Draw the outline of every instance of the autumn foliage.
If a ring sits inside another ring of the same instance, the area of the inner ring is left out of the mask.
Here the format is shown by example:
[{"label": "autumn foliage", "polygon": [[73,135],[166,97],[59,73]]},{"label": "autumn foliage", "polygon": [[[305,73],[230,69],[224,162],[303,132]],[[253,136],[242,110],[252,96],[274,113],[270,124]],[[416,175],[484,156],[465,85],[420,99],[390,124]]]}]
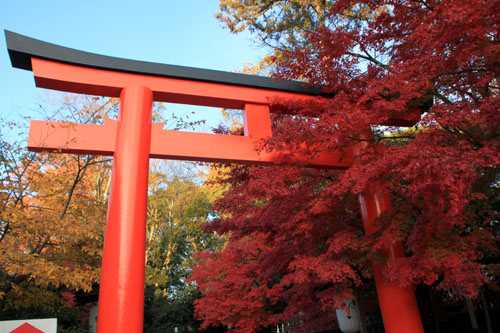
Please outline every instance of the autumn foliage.
[{"label": "autumn foliage", "polygon": [[[297,329],[320,329],[334,322],[334,309],[371,279],[370,259],[382,263],[389,279],[401,286],[410,286],[422,283],[457,296],[475,297],[481,288],[495,288],[499,278],[500,148],[500,1],[340,1],[324,1],[322,21],[302,35],[303,39],[275,53],[276,75],[282,78],[300,79],[323,88],[330,97],[305,104],[294,101],[275,101],[278,107],[273,119],[273,138],[263,143],[263,149],[278,153],[277,163],[285,163],[275,167],[233,166],[221,182],[230,184],[229,190],[216,204],[220,218],[211,223],[209,231],[231,236],[223,251],[199,254],[202,261],[192,275],[205,296],[197,302],[197,313],[205,326],[223,324],[239,332],[250,332],[282,322],[293,323]],[[381,229],[372,235],[365,235],[362,229],[357,198],[369,184],[386,184],[395,209],[379,218]],[[311,157],[322,151],[356,146],[361,155],[348,170],[321,170],[286,164],[290,153]],[[393,239],[402,240],[407,257],[389,261],[378,251]],[[234,1],[223,2],[244,5],[266,4],[258,14],[267,13],[267,21],[272,18],[271,9],[291,5],[286,1]],[[411,127],[377,126],[393,124],[391,118],[421,114],[420,120]],[[301,6],[312,11],[314,1],[305,1]],[[260,21],[247,19],[249,27],[266,19],[261,16]],[[385,146],[383,154],[374,149],[376,144]],[[374,137],[365,135],[370,127]]]},{"label": "autumn foliage", "polygon": [[[96,156],[32,153],[26,151],[24,142],[18,143],[7,135],[9,131],[5,131],[7,136],[1,138],[0,167],[2,174],[0,185],[1,204],[0,221],[0,305],[3,311],[13,311],[21,313],[25,309],[43,309],[52,311],[71,304],[64,301],[65,293],[81,290],[88,293],[99,280],[111,166],[109,159]],[[51,108],[61,113],[55,117],[68,117],[88,122],[97,122],[103,114],[112,112],[113,103],[108,103],[98,98],[67,96],[57,100],[53,100]]]}]

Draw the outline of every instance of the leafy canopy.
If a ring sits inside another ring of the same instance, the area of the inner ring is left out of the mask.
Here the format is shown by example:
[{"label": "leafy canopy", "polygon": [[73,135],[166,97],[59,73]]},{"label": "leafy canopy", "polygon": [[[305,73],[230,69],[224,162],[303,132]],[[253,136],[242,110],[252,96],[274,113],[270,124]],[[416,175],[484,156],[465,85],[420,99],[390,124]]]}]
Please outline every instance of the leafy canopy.
[{"label": "leafy canopy", "polygon": [[[287,40],[273,59],[280,78],[298,79],[320,86],[334,97],[313,102],[277,101],[282,110],[273,116],[273,138],[264,142],[264,148],[279,154],[278,162],[286,162],[290,153],[312,156],[323,151],[356,145],[361,155],[347,171],[310,170],[301,166],[259,167],[233,167],[223,182],[230,184],[230,190],[215,204],[222,217],[211,224],[211,230],[231,236],[223,252],[201,254],[202,262],[193,274],[205,296],[197,302],[197,313],[206,325],[221,323],[233,327],[235,331],[254,331],[283,321],[320,329],[332,323],[331,312],[356,289],[365,284],[371,276],[369,259],[384,264],[387,277],[402,287],[422,283],[458,296],[474,297],[482,286],[495,287],[498,281],[500,189],[500,28],[500,1],[455,1],[252,1],[221,1],[222,16],[234,31],[247,27],[272,39],[274,32]],[[386,183],[395,208],[378,219],[381,229],[375,234],[365,235],[361,227],[356,197],[373,183]],[[291,14],[309,11],[314,3],[324,4],[323,23],[302,27],[302,18]],[[389,122],[392,117],[421,113],[420,120],[412,129],[372,126]],[[378,251],[394,239],[402,241],[406,252],[406,258],[388,260]],[[286,19],[295,24],[293,32],[282,28]],[[302,41],[296,43],[291,36],[300,31]],[[374,143],[385,147],[383,155],[374,149]],[[372,140],[364,134],[369,127],[375,133]]]}]

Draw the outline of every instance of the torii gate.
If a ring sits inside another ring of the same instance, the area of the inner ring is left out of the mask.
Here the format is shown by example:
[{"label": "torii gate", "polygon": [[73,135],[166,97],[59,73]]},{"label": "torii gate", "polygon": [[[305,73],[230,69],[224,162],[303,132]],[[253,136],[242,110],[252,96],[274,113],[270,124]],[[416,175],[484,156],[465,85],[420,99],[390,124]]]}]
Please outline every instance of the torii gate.
[{"label": "torii gate", "polygon": [[[277,81],[271,78],[114,58],[80,51],[51,44],[5,30],[8,51],[13,67],[32,71],[37,87],[77,93],[121,98],[118,120],[105,120],[104,125],[78,124],[59,122],[31,121],[28,142],[29,150],[83,154],[113,155],[114,159],[101,273],[97,329],[99,333],[120,332],[143,332],[143,323],[147,191],[149,158],[264,164],[272,164],[272,155],[255,151],[255,144],[261,139],[272,135],[270,119],[270,103],[277,98],[301,100],[324,98],[317,89],[303,87],[302,83],[295,81]],[[222,135],[163,130],[163,124],[151,123],[152,100],[156,101],[238,109],[244,109],[244,136]],[[382,273],[382,267],[373,264],[374,278],[386,333],[424,333],[415,296],[411,288],[402,289],[389,282]],[[359,197],[365,233],[370,234],[377,230],[373,222],[383,212],[391,208],[390,199],[382,187],[375,185]],[[308,162],[312,166],[329,168],[346,169],[351,165],[356,152],[351,147],[344,150],[328,152]],[[404,253],[401,243],[395,242],[388,245],[385,251],[390,257],[403,257]],[[416,119],[395,119],[390,120],[393,125],[407,126],[415,123]]]}]

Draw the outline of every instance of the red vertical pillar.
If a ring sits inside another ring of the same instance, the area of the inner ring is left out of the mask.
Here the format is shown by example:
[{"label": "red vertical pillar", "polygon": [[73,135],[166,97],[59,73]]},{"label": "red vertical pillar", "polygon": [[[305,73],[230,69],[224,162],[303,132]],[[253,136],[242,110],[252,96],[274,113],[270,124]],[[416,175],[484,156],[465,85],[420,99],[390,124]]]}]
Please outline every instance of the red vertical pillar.
[{"label": "red vertical pillar", "polygon": [[[377,264],[372,263],[377,292],[385,330],[386,333],[422,333],[424,332],[420,315],[416,299],[412,288],[401,288],[390,282],[383,273],[383,267]],[[383,185],[375,184],[366,189],[364,195],[360,195],[360,203],[364,229],[367,234],[371,234],[378,229],[374,224],[375,219],[384,212],[391,209],[390,199],[387,193],[384,189]],[[403,245],[398,241],[394,241],[387,245],[383,252],[391,259],[405,257]]]},{"label": "red vertical pillar", "polygon": [[130,86],[123,89],[120,96],[121,100],[112,175],[112,179],[105,236],[98,309],[97,332],[102,333],[117,332],[121,333],[128,332],[143,332],[144,277],[145,273],[145,253],[147,194],[151,132],[151,122],[152,90],[139,86]]},{"label": "red vertical pillar", "polygon": [[[377,293],[385,330],[386,333],[423,333],[424,331],[415,295],[412,288],[401,288],[390,282],[387,277],[383,274],[383,267],[377,264],[372,262]],[[392,210],[391,202],[384,182],[370,184],[359,198],[362,218],[364,230],[366,234],[372,234],[380,228],[374,222],[383,212]],[[383,252],[387,255],[389,259],[401,258],[405,256],[404,250],[400,241],[393,241],[384,248]],[[371,131],[366,137],[371,138]],[[359,150],[355,149],[356,154],[360,154]],[[363,144],[366,148],[367,143]]]}]

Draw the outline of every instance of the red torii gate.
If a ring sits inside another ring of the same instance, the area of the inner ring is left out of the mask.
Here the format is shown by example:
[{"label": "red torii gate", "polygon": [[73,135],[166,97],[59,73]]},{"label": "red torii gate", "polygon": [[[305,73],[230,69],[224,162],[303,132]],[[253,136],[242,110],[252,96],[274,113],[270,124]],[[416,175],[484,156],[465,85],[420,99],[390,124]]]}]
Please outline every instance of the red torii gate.
[{"label": "red torii gate", "polygon": [[[261,139],[272,135],[270,119],[270,103],[276,99],[313,99],[322,98],[318,89],[303,87],[302,83],[294,81],[277,81],[271,78],[114,58],[80,51],[51,44],[10,32],[5,31],[8,50],[13,67],[33,71],[37,87],[77,93],[121,98],[118,120],[105,119],[104,125],[80,124],[59,122],[31,121],[28,143],[29,150],[83,154],[113,155],[114,159],[103,255],[98,311],[98,332],[143,332],[143,319],[147,191],[149,158],[264,164],[272,164],[272,155],[255,151],[255,144]],[[244,136],[222,135],[163,130],[163,124],[151,123],[152,100],[156,101],[238,109],[244,109]],[[389,333],[424,333],[415,297],[412,288],[402,289],[389,282],[382,273],[382,267],[373,264],[374,276],[385,329]],[[373,222],[382,212],[391,209],[391,203],[382,186],[374,185],[359,198],[365,232],[369,234],[377,230]],[[312,166],[329,168],[346,169],[351,165],[356,149],[347,148],[342,151],[327,152],[308,163]],[[388,245],[385,251],[390,257],[403,257],[404,253],[402,244],[395,242]],[[391,119],[391,124],[405,126],[412,124],[418,119],[396,119]]]}]

